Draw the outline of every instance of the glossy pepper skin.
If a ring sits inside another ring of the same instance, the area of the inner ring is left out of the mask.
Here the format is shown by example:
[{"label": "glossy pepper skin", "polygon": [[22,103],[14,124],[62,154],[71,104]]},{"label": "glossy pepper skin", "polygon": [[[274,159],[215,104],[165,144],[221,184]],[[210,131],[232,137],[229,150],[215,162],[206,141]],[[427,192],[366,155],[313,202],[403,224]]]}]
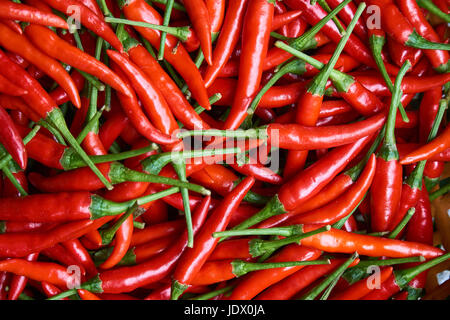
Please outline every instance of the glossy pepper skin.
[{"label": "glossy pepper skin", "polygon": [[0,44],[6,49],[18,53],[26,59],[45,72],[59,83],[70,96],[72,102],[79,108],[81,106],[80,97],[75,85],[69,75],[61,65],[54,59],[44,54],[31,43],[24,35],[20,35],[12,31],[4,25],[0,23]]},{"label": "glossy pepper skin", "polygon": [[[211,108],[204,83],[200,73],[187,52],[181,44],[177,45],[178,41],[175,37],[167,34],[164,57],[180,74],[186,82],[193,96],[201,106],[208,110],[212,109]],[[162,24],[163,20],[157,11],[149,5],[144,0],[138,0],[126,1],[120,0],[119,3],[127,19],[138,21],[142,21],[155,24]],[[159,48],[160,40],[160,32],[149,28],[136,27],[136,30],[154,46]],[[175,45],[178,49],[174,52]]]},{"label": "glossy pepper skin", "polygon": [[50,26],[58,28],[68,29],[67,23],[62,19],[54,14],[42,11],[37,8],[19,3],[16,3],[8,1],[0,1],[0,18],[3,19],[15,20],[33,23],[34,24],[38,24],[46,26]]},{"label": "glossy pepper skin", "polygon": [[247,110],[260,84],[262,73],[262,66],[264,59],[267,54],[270,34],[270,27],[272,23],[274,8],[272,1],[262,0],[249,0],[248,5],[244,19],[242,34],[243,42],[242,52],[240,58],[238,83],[237,89],[230,113],[224,125],[224,129],[237,129],[244,120],[247,115]]},{"label": "glossy pepper skin", "polygon": [[9,115],[4,108],[0,106],[0,121],[2,124],[0,128],[0,142],[6,150],[19,165],[24,170],[27,166],[27,152],[21,137],[13,121]]},{"label": "glossy pepper skin", "polygon": [[251,177],[247,177],[226,196],[223,201],[211,214],[199,232],[195,240],[195,246],[189,249],[182,255],[173,275],[174,288],[182,292],[190,285],[190,282],[198,273],[208,257],[217,245],[219,238],[212,238],[212,233],[225,230],[229,222],[231,215],[240,203],[248,191],[253,186],[255,179]]}]

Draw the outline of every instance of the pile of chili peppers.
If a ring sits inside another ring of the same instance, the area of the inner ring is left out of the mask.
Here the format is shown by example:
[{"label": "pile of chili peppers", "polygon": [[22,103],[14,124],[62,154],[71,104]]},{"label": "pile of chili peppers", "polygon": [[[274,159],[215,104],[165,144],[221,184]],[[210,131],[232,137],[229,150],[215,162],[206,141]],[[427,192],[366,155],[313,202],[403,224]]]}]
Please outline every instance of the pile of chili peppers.
[{"label": "pile of chili peppers", "polygon": [[450,182],[444,171],[450,160],[450,131],[448,107],[450,96],[449,30],[450,4],[444,0],[180,0],[0,0],[0,257],[0,300],[291,300],[415,300],[429,297],[446,299],[442,289],[425,290],[428,278],[437,276],[428,270],[441,266],[450,258],[447,247],[433,236],[449,234],[435,218],[430,206],[437,199],[449,205]]}]

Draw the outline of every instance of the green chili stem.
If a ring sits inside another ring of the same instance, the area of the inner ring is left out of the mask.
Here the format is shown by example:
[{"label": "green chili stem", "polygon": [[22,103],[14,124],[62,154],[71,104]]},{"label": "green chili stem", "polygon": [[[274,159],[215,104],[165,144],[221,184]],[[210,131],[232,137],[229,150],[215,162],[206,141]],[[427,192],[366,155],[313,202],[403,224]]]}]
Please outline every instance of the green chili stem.
[{"label": "green chili stem", "polygon": [[112,191],[113,187],[111,184],[104,176],[101,172],[90,159],[86,153],[81,147],[76,140],[72,135],[67,127],[67,125],[61,112],[57,107],[47,114],[47,119],[49,120],[55,125],[73,148],[82,158],[91,169],[108,189]]},{"label": "green chili stem", "polygon": [[427,10],[434,15],[440,18],[448,23],[450,23],[450,15],[445,13],[430,0],[416,0],[417,4],[421,7]]},{"label": "green chili stem", "polygon": [[248,262],[241,260],[235,260],[231,262],[233,270],[233,274],[239,277],[253,271],[263,270],[277,268],[282,268],[300,266],[317,265],[321,265],[330,264],[330,259],[324,260],[302,261],[281,262],[267,263],[254,263]]},{"label": "green chili stem", "polygon": [[64,138],[61,134],[52,124],[47,121],[43,119],[41,119],[36,123],[38,124],[49,131],[56,139],[58,143],[62,145],[67,146],[66,142],[65,142]]},{"label": "green chili stem", "polygon": [[303,234],[303,225],[292,225],[292,226],[273,228],[252,229],[238,230],[230,230],[219,232],[214,232],[213,235],[214,238],[226,237],[237,236],[251,236],[258,235],[256,236],[267,235],[275,235],[280,236],[289,237],[294,235]]},{"label": "green chili stem", "polygon": [[371,260],[361,261],[355,266],[348,269],[357,268],[366,268],[370,266],[388,266],[407,263],[422,262],[426,261],[424,260],[426,259],[422,256],[417,256],[419,257],[398,258],[394,259],[376,260]]},{"label": "green chili stem", "polygon": [[304,50],[305,45],[312,39],[313,39],[316,34],[332,19],[336,16],[338,12],[344,8],[347,4],[351,2],[351,0],[346,0],[342,2],[333,10],[301,36],[296,39],[289,42],[290,46],[298,50]]},{"label": "green chili stem", "polygon": [[403,219],[400,222],[389,235],[388,238],[393,239],[395,239],[397,236],[403,229],[415,213],[415,208],[410,208],[407,212]]},{"label": "green chili stem", "polygon": [[[174,0],[167,0],[167,2],[164,14],[163,22],[163,26],[169,26],[172,10],[174,4]],[[166,39],[167,33],[163,31],[161,34],[160,45],[160,47],[158,53],[158,60],[163,60],[164,56],[164,52]]]},{"label": "green chili stem", "polygon": [[[94,131],[95,133],[98,129],[98,122],[102,114],[106,107],[104,105],[100,110],[96,111],[94,115],[90,118],[82,130],[76,138],[77,142],[81,144],[88,134],[88,133]],[[98,91],[94,88],[92,88],[93,91]],[[96,97],[95,100],[97,100]]]},{"label": "green chili stem", "polygon": [[133,205],[129,207],[127,211],[114,223],[114,225],[107,229],[99,231],[102,238],[102,244],[105,245],[109,245],[112,241],[115,235],[120,227],[128,218],[131,215],[137,210],[138,206],[135,202]]},{"label": "green chili stem", "polygon": [[[338,44],[332,56],[324,68],[322,68],[318,75],[315,76],[313,81],[307,90],[313,94],[321,95],[323,96],[328,79],[336,64],[357,22],[359,18],[362,14],[366,6],[365,2],[361,2],[357,9],[353,18],[347,28],[347,30],[342,31],[343,35]],[[319,0],[321,5],[323,1],[326,4],[325,0]]]},{"label": "green chili stem", "polygon": [[[3,154],[0,155],[0,169],[2,169],[7,166],[10,161],[12,161],[12,158],[10,154],[5,151],[7,150],[3,149]],[[28,144],[34,137],[40,129],[41,127],[40,125],[36,125],[25,137],[23,140],[24,145]]]},{"label": "green chili stem", "polygon": [[182,41],[186,41],[188,38],[190,32],[189,27],[172,27],[154,24],[146,23],[147,22],[136,21],[118,18],[109,17],[105,17],[105,22],[124,24],[140,27],[150,28],[153,29],[168,33],[176,37]]},{"label": "green chili stem", "polygon": [[13,185],[19,192],[21,196],[27,196],[28,194],[21,185],[8,167],[9,166],[4,166],[2,169],[2,170],[5,175],[10,181]]},{"label": "green chili stem", "polygon": [[188,299],[189,300],[208,300],[217,296],[223,294],[230,292],[234,287],[235,286],[232,285],[216,290]]},{"label": "green chili stem", "polygon": [[[188,235],[188,242],[187,247],[192,248],[194,244],[194,240],[192,220],[189,197],[188,189],[184,187],[180,187],[180,192],[181,192],[184,210]],[[186,171],[186,165],[184,159],[181,157],[172,162],[173,167],[179,178],[183,182],[187,182]]]},{"label": "green chili stem", "polygon": [[302,300],[313,300],[327,287],[337,278],[340,278],[349,265],[352,264],[355,259],[358,258],[358,254],[356,251],[351,257],[334,271],[323,281],[321,283],[308,293],[304,295],[299,299]]},{"label": "green chili stem", "polygon": [[276,250],[281,247],[294,243],[301,243],[301,240],[320,233],[328,231],[332,228],[328,224],[327,226],[305,233],[290,236],[283,239],[277,240],[273,240],[251,239],[249,245],[250,249],[250,253],[253,257],[257,257],[262,255],[268,252],[272,252]]},{"label": "green chili stem", "polygon": [[[333,17],[332,19],[334,23],[339,30],[341,34],[344,34],[346,30],[345,29],[340,22],[337,17]],[[328,13],[329,13],[332,11],[330,7],[325,0],[317,0],[317,1],[322,8]]]}]

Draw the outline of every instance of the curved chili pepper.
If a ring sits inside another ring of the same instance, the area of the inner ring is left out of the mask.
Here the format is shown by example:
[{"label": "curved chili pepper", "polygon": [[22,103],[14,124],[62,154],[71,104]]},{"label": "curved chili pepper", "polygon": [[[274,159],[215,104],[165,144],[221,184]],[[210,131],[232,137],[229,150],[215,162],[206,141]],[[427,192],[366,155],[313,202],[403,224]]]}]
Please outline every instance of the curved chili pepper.
[{"label": "curved chili pepper", "polygon": [[[417,93],[426,91],[432,89],[436,87],[440,87],[450,80],[450,76],[446,73],[441,75],[423,76],[405,76],[402,82],[401,87],[403,93]],[[355,75],[355,79],[359,82],[366,88],[377,95],[381,95],[386,96],[390,94],[388,89],[384,81],[381,76],[361,75]]]},{"label": "curved chili pepper", "polygon": [[81,299],[82,300],[88,300],[93,301],[98,300],[102,300],[102,299],[98,297],[98,296],[92,293],[87,290],[82,289],[78,289],[77,292]]},{"label": "curved chili pepper", "polygon": [[[336,293],[338,294],[330,296],[330,300],[358,300],[370,293],[373,290],[368,286],[367,279],[363,279],[353,284],[349,287],[343,291]],[[379,283],[381,284],[385,281],[392,275],[393,269],[392,267],[387,267],[382,269],[379,275]]]},{"label": "curved chili pepper", "polygon": [[202,50],[205,57],[206,62],[210,65],[212,64],[212,55],[211,24],[208,9],[204,1],[200,0],[184,0],[182,1],[196,33],[199,39]]},{"label": "curved chili pepper", "polygon": [[[177,45],[178,41],[174,36],[167,35],[166,45],[164,53],[164,58],[176,69],[186,82],[192,95],[203,108],[210,110],[211,108],[205,86],[202,78],[197,68],[185,49],[182,45]],[[131,1],[121,1],[121,8],[127,19],[138,21],[143,21],[149,23],[162,24],[162,18],[157,11],[142,0],[133,0]],[[135,29],[155,47],[159,47],[161,33],[157,30],[147,28],[137,27]],[[174,53],[175,46],[176,48]]]},{"label": "curved chili pepper", "polygon": [[49,56],[64,62],[72,66],[97,77],[100,80],[105,82],[118,91],[128,96],[132,95],[128,87],[126,87],[122,80],[105,65],[93,57],[64,41],[47,28],[35,25],[29,25],[23,30],[27,36],[34,44],[36,46]]},{"label": "curved chili pepper", "polygon": [[[28,280],[27,277],[14,275],[10,281],[10,287],[8,293],[8,300],[17,300],[25,288],[27,284]],[[35,253],[28,255],[25,259],[28,261],[36,261],[39,255],[39,253]]]},{"label": "curved chili pepper", "polygon": [[207,7],[211,25],[211,33],[215,33],[220,31],[223,24],[226,8],[226,1],[222,0],[206,0],[205,2]]},{"label": "curved chili pepper", "polygon": [[[51,297],[58,294],[62,292],[59,288],[50,283],[43,281],[41,283],[42,289],[47,296],[47,297]],[[69,298],[64,298],[60,300],[69,300]]]},{"label": "curved chili pepper", "polygon": [[51,13],[44,12],[36,8],[22,4],[8,1],[0,1],[0,18],[12,20],[16,20],[38,24],[46,26],[50,26],[58,28],[68,29],[68,25],[64,20],[57,16]]},{"label": "curved chili pepper", "polygon": [[111,217],[105,217],[94,221],[90,220],[77,221],[70,223],[57,226],[50,230],[37,231],[32,233],[26,232],[20,232],[9,234],[0,234],[0,257],[22,257],[32,253],[44,250],[53,246],[60,242],[80,237],[90,231],[98,228],[113,218]]},{"label": "curved chili pepper", "polygon": [[179,233],[183,230],[184,224],[184,219],[178,219],[172,221],[160,223],[158,224],[152,225],[141,230],[136,230],[132,237],[131,246],[135,246],[147,243],[153,240],[165,237],[173,236]]},{"label": "curved chili pepper", "polygon": [[74,83],[68,74],[58,62],[52,58],[48,57],[31,44],[27,38],[12,31],[4,25],[0,23],[0,44],[6,49],[17,53],[24,57],[28,61],[44,71],[48,75],[60,84],[69,95],[73,104],[79,108],[81,104],[79,94]]},{"label": "curved chili pepper", "polygon": [[206,69],[204,77],[205,87],[208,88],[214,81],[223,67],[224,67],[231,55],[232,51],[235,47],[239,39],[243,23],[246,6],[248,2],[247,0],[239,1],[229,1],[222,29],[220,33],[214,50],[212,56],[212,62]]},{"label": "curved chili pepper", "polygon": [[[125,96],[118,93],[117,95],[121,104],[122,109],[127,117],[139,133],[144,136],[150,140],[155,142],[159,142],[165,144],[173,143],[174,141],[171,137],[154,127],[144,113],[140,106],[136,95],[134,93],[132,97]],[[112,67],[115,72],[119,75],[128,87],[132,88],[131,84],[119,66],[113,65]]]},{"label": "curved chili pepper", "polygon": [[[348,25],[355,15],[357,8],[355,4],[351,2],[345,6],[341,11],[339,11],[338,15],[346,25]],[[355,30],[354,31],[357,36],[361,39],[364,40],[368,38],[366,27],[361,21],[358,21],[355,26]],[[336,8],[342,1],[343,0],[328,0],[327,2],[330,6],[332,8]]]},{"label": "curved chili pepper", "polygon": [[395,270],[391,276],[387,280],[381,284],[381,288],[375,289],[370,293],[361,298],[364,300],[385,300],[389,298],[407,286],[410,281],[414,279],[417,275],[439,263],[447,260],[450,256],[450,254],[445,254],[414,267],[407,269],[399,270]]},{"label": "curved chili pepper", "polygon": [[62,242],[62,244],[70,254],[77,259],[80,263],[85,269],[88,276],[94,275],[98,273],[94,263],[92,259],[87,250],[86,250],[78,239],[74,239],[66,241]]},{"label": "curved chili pepper", "polygon": [[320,208],[299,215],[284,222],[289,225],[290,224],[315,223],[320,224],[331,224],[338,221],[352,212],[360,202],[371,185],[375,174],[376,166],[375,155],[372,155],[369,160],[364,170],[356,183],[348,189],[346,193],[335,200]]},{"label": "curved chili pepper", "polygon": [[[320,7],[317,3],[313,5],[307,0],[289,0],[285,2],[290,8],[302,10],[304,11],[304,17],[310,25],[314,25],[327,15],[326,11]],[[361,41],[357,37],[353,35],[349,39],[345,48],[345,51],[356,59],[369,66],[376,67],[375,61],[372,57],[370,52]],[[329,21],[321,31],[335,43],[338,43],[342,36],[338,29],[332,21]],[[395,74],[399,70],[395,67],[388,64],[386,66],[390,74]]]},{"label": "curved chili pepper", "polygon": [[6,150],[19,165],[23,169],[25,169],[27,165],[27,153],[24,144],[20,135],[14,123],[9,115],[4,108],[0,106],[0,123],[3,123],[0,127],[0,143],[4,146]]},{"label": "curved chili pepper", "polygon": [[274,10],[274,6],[271,1],[263,0],[249,0],[242,28],[242,40],[243,46],[240,58],[238,84],[231,110],[224,125],[224,129],[237,129],[245,119],[247,115],[247,110],[260,84],[262,73],[262,64],[267,53],[270,35],[270,27],[272,23]]},{"label": "curved chili pepper", "polygon": [[[237,285],[229,298],[231,300],[244,300],[251,299],[256,296],[266,288],[291,275],[304,267],[299,266],[297,267],[293,267],[279,268],[271,270],[262,270],[253,272],[245,276]],[[318,250],[293,244],[284,248],[277,254],[266,262],[292,261],[293,260],[297,261],[316,260],[322,253]]]},{"label": "curved chili pepper", "polygon": [[[132,291],[136,288],[159,281],[168,275],[175,267],[177,262],[187,247],[188,239],[186,228],[179,239],[165,251],[151,259],[139,264],[135,266],[117,268],[102,272],[96,277],[81,285],[82,288],[92,292],[111,293],[119,293]],[[193,217],[193,226],[194,232],[198,232],[206,217],[209,207],[210,197],[206,197],[195,211]]]},{"label": "curved chili pepper", "polygon": [[106,50],[111,59],[120,66],[122,70],[132,81],[132,83],[149,115],[152,119],[158,129],[167,134],[171,133],[178,128],[175,120],[164,98],[160,92],[143,72],[129,60],[125,57],[116,52],[110,50]]},{"label": "curved chili pepper", "polygon": [[77,0],[77,1],[82,3],[83,5],[87,7],[92,11],[95,13],[101,18],[103,17],[103,14],[99,6],[96,1],[92,0]]},{"label": "curved chili pepper", "polygon": [[298,174],[282,185],[276,196],[274,196],[262,210],[250,218],[232,229],[244,229],[254,225],[273,216],[284,213],[299,206],[304,202],[318,193],[342,170],[353,157],[357,155],[369,140],[369,136],[361,139],[354,143],[334,149],[325,157],[317,161],[314,165],[309,167]]},{"label": "curved chili pepper", "polygon": [[410,153],[401,159],[400,160],[401,165],[405,165],[420,161],[429,159],[434,156],[444,151],[450,147],[450,127],[448,124],[445,129],[434,139],[428,143],[420,147],[414,151]]},{"label": "curved chili pepper", "polygon": [[80,21],[85,27],[93,32],[102,38],[107,42],[114,48],[120,52],[123,52],[123,47],[111,28],[102,18],[92,11],[82,3],[76,0],[44,0],[44,2],[53,8],[64,13],[64,14],[69,15],[73,14],[72,8],[77,7],[80,13]]},{"label": "curved chili pepper", "polygon": [[411,61],[412,66],[415,66],[423,55],[423,51],[422,50],[409,47],[403,45],[388,37],[387,46],[390,57],[395,64],[400,67],[407,60]]},{"label": "curved chili pepper", "polygon": [[[376,5],[383,9],[383,13],[380,17],[383,28],[392,38],[401,43],[412,47],[426,49],[432,49],[424,52],[429,58],[435,68],[441,72],[448,70],[448,53],[445,61],[443,53],[449,48],[444,49],[443,47],[437,46],[439,39],[436,34],[430,32],[431,26],[425,24],[426,21],[417,4],[412,5],[412,2],[400,1],[400,5],[410,18],[410,20],[407,19],[393,1],[389,0],[372,0],[368,2],[372,5]],[[426,37],[433,37],[432,42],[425,39],[422,35]]]},{"label": "curved chili pepper", "polygon": [[17,86],[6,78],[4,76],[0,75],[0,92],[1,92],[14,96],[21,96],[27,93],[27,91]]},{"label": "curved chili pepper", "polygon": [[189,129],[196,128],[209,128],[209,127],[194,110],[181,91],[172,79],[167,74],[157,61],[150,54],[144,47],[137,42],[128,38],[125,43],[125,50],[130,55],[130,59],[145,73],[162,93],[175,117]]},{"label": "curved chili pepper", "polygon": [[12,20],[10,20],[0,19],[0,22],[7,26],[12,30],[19,34],[23,34],[23,31],[20,25],[16,22]]},{"label": "curved chili pepper", "polygon": [[190,285],[190,281],[196,276],[207,259],[218,243],[218,239],[212,237],[213,232],[224,230],[228,224],[232,213],[238,206],[255,182],[255,178],[247,177],[227,195],[219,206],[212,212],[199,233],[195,239],[195,247],[188,249],[181,257],[173,274],[172,299],[177,299],[186,288]]},{"label": "curved chili pepper", "polygon": [[115,244],[110,256],[100,265],[100,268],[105,269],[109,269],[113,267],[118,264],[127,252],[131,242],[131,238],[133,233],[133,224],[134,220],[133,215],[129,215],[127,219],[122,223],[115,236]]}]

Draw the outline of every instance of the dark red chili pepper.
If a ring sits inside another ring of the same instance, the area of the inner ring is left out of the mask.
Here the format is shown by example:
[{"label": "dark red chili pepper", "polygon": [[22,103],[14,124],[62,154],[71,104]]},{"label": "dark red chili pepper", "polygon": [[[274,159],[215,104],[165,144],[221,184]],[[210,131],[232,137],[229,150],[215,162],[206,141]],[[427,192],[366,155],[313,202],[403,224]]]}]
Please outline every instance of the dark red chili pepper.
[{"label": "dark red chili pepper", "polygon": [[68,29],[68,25],[64,20],[57,16],[51,13],[40,11],[39,9],[26,5],[9,1],[0,1],[0,18],[12,20],[16,20],[38,24],[46,26],[50,26],[58,28]]},{"label": "dark red chili pepper", "polygon": [[14,123],[9,115],[4,108],[0,106],[0,122],[2,124],[0,128],[0,142],[6,150],[19,165],[23,169],[25,169],[27,165],[27,153],[24,144],[20,135]]},{"label": "dark red chili pepper", "polygon": [[[185,49],[178,41],[175,37],[167,34],[166,45],[164,52],[164,58],[176,69],[186,82],[192,95],[203,108],[210,110],[211,108],[204,83],[200,73]],[[138,0],[124,1],[120,0],[121,8],[127,19],[162,25],[163,20],[157,11],[149,5],[144,0]],[[155,47],[159,47],[160,41],[160,31],[148,28],[136,27],[137,31]]]},{"label": "dark red chili pepper", "polygon": [[111,28],[103,19],[104,18],[99,16],[94,12],[92,11],[82,3],[76,0],[44,0],[44,2],[53,8],[64,13],[64,14],[69,15],[73,14],[72,8],[77,7],[80,13],[79,15],[80,21],[85,27],[93,32],[102,38],[107,42],[114,48],[120,52],[123,52],[123,47],[119,40]]}]

